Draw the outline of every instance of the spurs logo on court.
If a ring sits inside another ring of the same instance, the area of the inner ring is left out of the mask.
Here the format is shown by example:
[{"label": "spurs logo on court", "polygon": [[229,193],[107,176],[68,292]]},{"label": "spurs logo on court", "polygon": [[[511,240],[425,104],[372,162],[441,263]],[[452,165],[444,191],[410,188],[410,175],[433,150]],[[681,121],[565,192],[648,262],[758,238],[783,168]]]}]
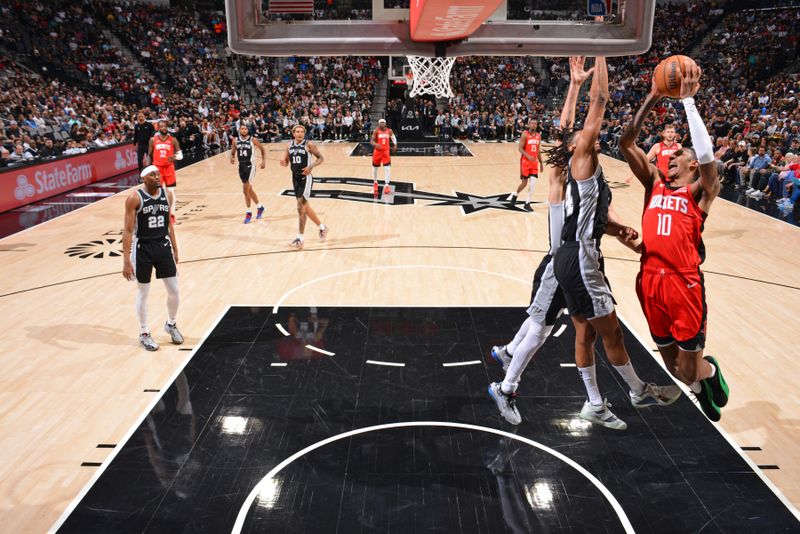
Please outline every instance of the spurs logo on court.
[{"label": "spurs logo on court", "polygon": [[[373,195],[372,189],[373,183],[372,179],[328,177],[314,178],[315,184],[339,184],[349,186],[357,186],[346,189],[325,189],[315,186],[311,193],[311,198],[326,198],[371,203],[376,202],[392,205],[405,205],[414,204],[418,201],[431,201],[430,206],[459,206],[465,215],[481,211],[489,208],[527,213],[523,208],[515,206],[507,197],[507,193],[488,196],[482,196],[454,191],[454,196],[416,190],[413,183],[401,182],[390,182],[390,194],[384,194],[381,187],[377,200]],[[288,189],[282,192],[282,196],[294,196],[294,190]]]},{"label": "spurs logo on court", "polygon": [[26,175],[19,175],[17,178],[17,186],[14,192],[16,200],[22,200],[27,197],[31,197],[35,195],[35,190],[34,186],[30,184]]},{"label": "spurs logo on court", "polygon": [[122,254],[122,239],[103,238],[101,239],[79,244],[66,249],[65,254],[71,257],[77,257],[81,259],[93,258],[98,259],[106,257],[120,257]]}]

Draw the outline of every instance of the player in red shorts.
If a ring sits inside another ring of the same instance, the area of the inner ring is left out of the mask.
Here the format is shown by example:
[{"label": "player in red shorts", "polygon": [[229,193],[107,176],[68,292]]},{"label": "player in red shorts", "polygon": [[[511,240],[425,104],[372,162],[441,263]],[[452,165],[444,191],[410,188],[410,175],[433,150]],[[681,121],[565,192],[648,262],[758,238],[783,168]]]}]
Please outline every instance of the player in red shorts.
[{"label": "player in red shorts", "polygon": [[151,163],[157,167],[161,176],[162,182],[172,192],[172,200],[170,216],[173,225],[175,221],[176,183],[176,178],[174,162],[177,160],[182,160],[183,156],[177,139],[169,134],[167,121],[162,119],[158,121],[156,134],[151,139],[149,145],[148,152]]},{"label": "player in red shorts", "polygon": [[668,175],[668,168],[670,160],[673,154],[682,148],[681,144],[676,141],[676,132],[673,124],[666,124],[662,131],[662,141],[655,143],[651,148],[647,154],[647,160],[651,162],[655,160],[656,166],[665,176]]},{"label": "player in red shorts", "polygon": [[527,202],[523,205],[527,211],[533,211],[530,203],[535,182],[538,177],[540,170],[544,168],[542,157],[540,151],[541,139],[541,135],[538,131],[538,120],[530,119],[527,130],[522,133],[518,146],[518,150],[521,154],[520,163],[520,183],[516,191],[509,196],[513,206],[516,202],[517,196],[529,185]]},{"label": "player in red shorts", "polygon": [[705,344],[707,312],[703,274],[699,267],[705,254],[701,233],[712,203],[720,190],[712,143],[692,98],[699,89],[700,69],[695,66],[681,79],[681,95],[694,148],[682,148],[671,155],[666,174],[649,162],[643,151],[635,142],[652,108],[661,97],[655,85],[620,141],[621,150],[633,172],[645,188],[645,204],[642,222],[642,246],[641,269],[637,279],[637,292],[652,335],[669,371],[692,390],[706,415],[714,422],[721,418],[720,409],[727,404],[729,391],[716,359],[702,354]]},{"label": "player in red shorts", "polygon": [[378,120],[378,128],[373,131],[370,142],[374,149],[372,161],[374,182],[373,187],[373,195],[377,198],[379,190],[378,179],[378,168],[384,166],[384,195],[388,195],[391,191],[389,185],[391,169],[391,152],[395,151],[397,147],[397,140],[391,129],[388,128],[385,119]]}]

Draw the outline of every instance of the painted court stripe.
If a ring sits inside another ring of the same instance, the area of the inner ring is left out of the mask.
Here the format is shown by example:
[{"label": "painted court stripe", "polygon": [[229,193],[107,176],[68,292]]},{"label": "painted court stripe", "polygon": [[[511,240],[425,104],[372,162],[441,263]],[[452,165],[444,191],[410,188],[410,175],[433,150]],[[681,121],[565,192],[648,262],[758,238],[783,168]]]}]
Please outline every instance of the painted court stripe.
[{"label": "painted court stripe", "polygon": [[312,345],[306,345],[305,347],[310,350],[312,350],[328,356],[334,356],[335,354],[334,352],[330,352],[319,348]]},{"label": "painted court stripe", "polygon": [[275,325],[278,330],[285,336],[290,336],[290,333],[287,331],[285,329],[280,323],[276,323]]},{"label": "painted court stripe", "polygon": [[400,367],[404,367],[406,363],[398,362],[391,362],[371,360],[366,360],[367,365],[368,364],[385,366]]},{"label": "painted court stripe", "polygon": [[603,495],[616,513],[626,534],[635,534],[631,523],[622,507],[611,492],[588,470],[564,454],[542,444],[524,437],[497,429],[462,423],[425,421],[386,424],[356,429],[324,439],[297,452],[284,460],[267,473],[251,491],[240,509],[232,530],[232,534],[240,534],[244,526],[244,522],[258,495],[273,483],[273,478],[287,466],[299,458],[313,451],[330,443],[356,435],[383,430],[396,428],[423,427],[443,427],[485,432],[501,436],[524,443],[538,449],[555,457],[577,471],[592,483]]},{"label": "painted court stripe", "polygon": [[574,368],[577,367],[575,363],[562,363],[561,362],[560,367],[570,367]]},{"label": "painted court stripe", "polygon": [[289,364],[285,363],[280,363],[274,362],[270,364],[273,367],[285,367]]},{"label": "painted court stripe", "polygon": [[553,337],[560,337],[561,334],[566,330],[567,326],[566,324],[562,324],[559,328],[553,335]]},{"label": "painted court stripe", "polygon": [[443,363],[442,366],[445,367],[451,367],[460,366],[473,365],[477,365],[483,363],[479,360],[473,360],[469,361],[455,362],[451,362]]}]

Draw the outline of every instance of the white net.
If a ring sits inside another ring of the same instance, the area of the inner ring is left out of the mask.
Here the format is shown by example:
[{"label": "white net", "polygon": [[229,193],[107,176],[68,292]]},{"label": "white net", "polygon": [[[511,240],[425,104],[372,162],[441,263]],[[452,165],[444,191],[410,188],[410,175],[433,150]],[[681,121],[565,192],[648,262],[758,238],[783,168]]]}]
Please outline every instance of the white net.
[{"label": "white net", "polygon": [[453,94],[449,80],[451,70],[456,58],[454,57],[433,57],[407,56],[413,75],[413,85],[410,90],[409,96],[414,97],[421,94],[430,94],[437,97],[448,98],[452,98]]}]

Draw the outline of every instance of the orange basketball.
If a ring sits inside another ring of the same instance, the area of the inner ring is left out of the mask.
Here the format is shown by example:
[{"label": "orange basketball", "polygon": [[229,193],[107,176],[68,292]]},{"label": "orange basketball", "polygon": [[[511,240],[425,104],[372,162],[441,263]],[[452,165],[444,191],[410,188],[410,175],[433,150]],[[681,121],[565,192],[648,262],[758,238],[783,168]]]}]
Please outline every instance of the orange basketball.
[{"label": "orange basketball", "polygon": [[690,66],[696,64],[691,58],[681,55],[673,55],[662,61],[656,67],[653,75],[657,88],[661,94],[673,98],[679,98],[680,94],[681,80],[677,70],[681,68],[681,74],[686,75]]}]

